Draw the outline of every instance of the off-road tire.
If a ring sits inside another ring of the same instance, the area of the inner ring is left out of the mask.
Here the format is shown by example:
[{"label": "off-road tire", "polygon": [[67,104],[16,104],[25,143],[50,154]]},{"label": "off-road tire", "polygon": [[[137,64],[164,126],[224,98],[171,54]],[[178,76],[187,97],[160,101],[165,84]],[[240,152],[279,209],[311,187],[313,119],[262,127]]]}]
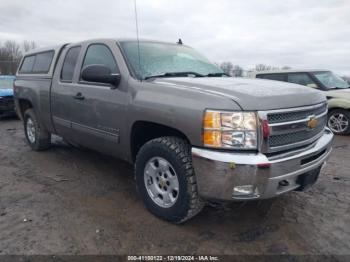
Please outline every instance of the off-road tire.
[{"label": "off-road tire", "polygon": [[[191,148],[189,144],[185,140],[175,137],[160,137],[147,142],[140,150],[137,155],[135,166],[137,188],[145,206],[151,213],[160,218],[177,224],[182,223],[198,214],[204,206],[204,203],[198,194],[197,189],[196,176],[192,165]],[[146,162],[155,157],[160,157],[168,161],[174,169],[178,177],[179,185],[179,192],[177,200],[173,206],[166,208],[159,206],[152,200],[147,191],[144,179]]]},{"label": "off-road tire", "polygon": [[[27,142],[32,149],[32,150],[36,151],[40,151],[47,150],[51,145],[51,134],[44,129],[37,119],[36,115],[33,109],[27,109],[24,114],[24,122],[23,120],[24,125],[24,129]],[[28,136],[27,127],[27,123],[30,118],[32,122],[33,122],[35,130],[35,141],[31,141]]]}]

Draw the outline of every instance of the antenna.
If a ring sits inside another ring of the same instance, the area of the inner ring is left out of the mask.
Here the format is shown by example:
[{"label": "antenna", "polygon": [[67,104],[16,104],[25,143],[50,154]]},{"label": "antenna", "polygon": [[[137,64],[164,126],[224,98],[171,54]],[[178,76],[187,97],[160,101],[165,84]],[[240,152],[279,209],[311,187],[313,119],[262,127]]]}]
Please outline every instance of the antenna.
[{"label": "antenna", "polygon": [[[141,64],[140,49],[139,32],[138,20],[137,7],[137,0],[134,0],[134,5],[135,17],[136,27],[137,41],[138,55],[139,69],[141,72]],[[141,80],[142,82],[142,77]]]}]

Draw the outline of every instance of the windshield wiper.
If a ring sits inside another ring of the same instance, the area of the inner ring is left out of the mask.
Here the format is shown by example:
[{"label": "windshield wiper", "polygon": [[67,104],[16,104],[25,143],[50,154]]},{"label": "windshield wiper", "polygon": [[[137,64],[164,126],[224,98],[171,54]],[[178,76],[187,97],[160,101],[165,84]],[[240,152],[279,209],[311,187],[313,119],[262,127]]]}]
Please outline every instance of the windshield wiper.
[{"label": "windshield wiper", "polygon": [[229,76],[225,73],[217,72],[219,73],[210,73],[204,76],[209,77],[216,77]]},{"label": "windshield wiper", "polygon": [[147,76],[143,79],[146,80],[153,78],[176,77],[185,77],[192,76],[199,77],[203,77],[205,76],[196,72],[192,72],[188,71],[190,72],[167,72],[162,74]]},{"label": "windshield wiper", "polygon": [[350,88],[350,86],[346,87],[341,87],[333,86],[335,87],[328,88],[328,90],[341,89],[345,89]]}]

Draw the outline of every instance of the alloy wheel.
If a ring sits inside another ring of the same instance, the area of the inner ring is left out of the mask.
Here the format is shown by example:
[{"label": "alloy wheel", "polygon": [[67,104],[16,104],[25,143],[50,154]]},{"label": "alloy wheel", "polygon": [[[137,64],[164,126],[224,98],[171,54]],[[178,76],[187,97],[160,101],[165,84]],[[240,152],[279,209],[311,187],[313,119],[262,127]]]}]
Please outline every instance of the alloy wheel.
[{"label": "alloy wheel", "polygon": [[26,125],[26,131],[28,139],[30,142],[30,143],[34,144],[36,139],[36,130],[35,125],[32,119],[30,118],[28,118]]},{"label": "alloy wheel", "polygon": [[344,114],[340,113],[335,113],[337,114],[334,114],[329,117],[328,124],[329,128],[335,133],[341,133],[345,132],[348,128],[349,124],[349,120]]},{"label": "alloy wheel", "polygon": [[163,208],[168,208],[173,206],[176,202],[178,198],[179,192],[179,181],[176,173],[173,167],[168,161],[163,158],[159,157],[154,157],[146,163],[144,171],[144,181],[146,189],[151,199],[159,206]]}]

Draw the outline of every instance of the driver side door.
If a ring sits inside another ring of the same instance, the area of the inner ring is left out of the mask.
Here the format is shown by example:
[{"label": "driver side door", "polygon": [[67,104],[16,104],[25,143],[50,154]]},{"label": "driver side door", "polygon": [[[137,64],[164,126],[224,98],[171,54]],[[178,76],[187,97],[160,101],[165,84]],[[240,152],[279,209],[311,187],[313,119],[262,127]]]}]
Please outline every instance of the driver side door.
[{"label": "driver side door", "polygon": [[112,51],[113,47],[103,43],[92,43],[85,46],[85,53],[80,65],[80,73],[76,82],[72,87],[72,91],[73,97],[71,110],[72,130],[74,134],[74,140],[81,145],[91,148],[110,155],[120,155],[120,130],[125,124],[125,114],[127,95],[125,88],[116,88],[110,84],[91,82],[84,81],[81,77],[81,73],[84,68],[90,65],[94,65],[98,64],[106,66],[110,69],[112,74],[120,74],[117,61]]}]

